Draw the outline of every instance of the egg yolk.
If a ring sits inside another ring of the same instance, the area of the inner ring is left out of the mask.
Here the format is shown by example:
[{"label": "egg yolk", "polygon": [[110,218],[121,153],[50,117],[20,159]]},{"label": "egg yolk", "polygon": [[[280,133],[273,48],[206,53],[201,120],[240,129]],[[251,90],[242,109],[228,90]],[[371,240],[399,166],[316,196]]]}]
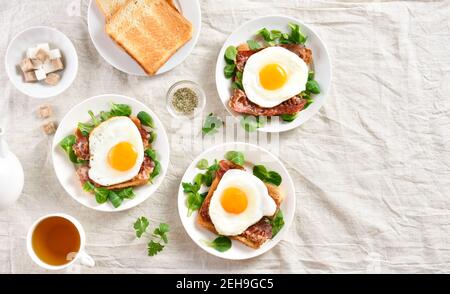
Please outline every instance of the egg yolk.
[{"label": "egg yolk", "polygon": [[221,204],[225,211],[229,212],[227,213],[239,214],[246,210],[248,203],[247,197],[245,193],[246,192],[244,192],[238,188],[231,187],[224,190],[221,200]]},{"label": "egg yolk", "polygon": [[280,88],[285,84],[287,80],[287,76],[286,72],[283,67],[282,67],[278,64],[269,64],[262,68],[259,74],[260,82],[264,89],[269,90],[276,90]]},{"label": "egg yolk", "polygon": [[108,156],[108,161],[111,167],[119,171],[126,171],[130,169],[135,165],[138,155],[135,148],[131,143],[127,142],[120,142],[110,149]]}]

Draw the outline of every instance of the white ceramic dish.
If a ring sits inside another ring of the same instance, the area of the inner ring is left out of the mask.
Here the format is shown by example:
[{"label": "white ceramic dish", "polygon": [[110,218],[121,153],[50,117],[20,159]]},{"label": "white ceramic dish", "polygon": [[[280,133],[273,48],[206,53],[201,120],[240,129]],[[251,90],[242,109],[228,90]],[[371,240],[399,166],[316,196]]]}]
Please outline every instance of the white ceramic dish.
[{"label": "white ceramic dish", "polygon": [[[244,153],[246,161],[255,164],[263,164],[267,169],[276,171],[282,176],[282,182],[280,186],[281,191],[286,195],[281,207],[284,217],[285,224],[281,231],[276,235],[274,239],[267,241],[260,249],[253,249],[237,241],[233,240],[231,249],[222,253],[204,244],[204,241],[212,241],[218,236],[201,227],[197,223],[197,211],[188,217],[188,209],[186,205],[186,195],[181,184],[180,185],[178,196],[178,210],[183,225],[188,234],[195,243],[202,249],[211,254],[221,258],[235,260],[240,260],[252,258],[260,255],[272,249],[283,237],[293,220],[296,205],[295,190],[293,182],[290,176],[281,161],[268,151],[260,147],[251,144],[238,142],[234,143],[227,143],[219,145],[205,151],[196,158],[187,169],[182,179],[182,182],[192,182],[195,176],[199,173],[204,172],[196,168],[198,161],[202,159],[207,159],[210,164],[216,159],[219,161],[224,159],[225,153],[232,150],[236,151],[240,151]],[[251,174],[251,166],[246,166],[247,171]]]},{"label": "white ceramic dish", "polygon": [[[10,80],[19,91],[26,95],[37,98],[47,98],[59,95],[71,85],[76,77],[78,69],[78,57],[74,46],[68,37],[61,32],[51,27],[39,26],[26,29],[15,36],[10,43],[5,54],[5,61],[6,71]],[[49,43],[51,49],[60,49],[63,59],[64,68],[61,72],[61,80],[57,85],[53,86],[47,85],[42,82],[28,83],[24,82],[22,74],[19,65],[23,58],[25,58],[27,49],[35,46],[40,43]]]},{"label": "white ceramic dish", "polygon": [[329,55],[325,44],[318,35],[312,28],[296,19],[284,16],[267,16],[252,20],[244,24],[231,34],[224,44],[219,54],[216,66],[216,85],[219,96],[226,109],[237,119],[241,119],[243,117],[229,108],[228,102],[232,94],[231,81],[225,78],[223,71],[226,64],[224,58],[225,50],[230,46],[237,46],[255,37],[255,33],[261,29],[266,28],[270,30],[279,30],[283,32],[290,32],[288,23],[295,23],[300,25],[301,29],[308,37],[306,44],[308,48],[312,49],[313,55],[313,67],[315,71],[315,77],[321,88],[321,93],[313,96],[314,102],[306,109],[300,112],[295,121],[289,123],[281,121],[272,122],[257,130],[265,132],[281,132],[293,129],[301,125],[318,112],[324,103],[329,90],[332,72]]},{"label": "white ceramic dish", "polygon": [[[105,31],[105,18],[95,2],[91,0],[88,10],[88,28],[91,39],[100,55],[111,65],[117,69],[130,75],[147,76],[145,72],[133,58],[132,58],[107,35]],[[156,75],[164,73],[174,68],[183,62],[187,58],[194,48],[199,38],[201,27],[201,12],[200,5],[198,0],[175,0],[174,3],[184,16],[192,23],[193,29],[193,35],[192,39],[176,52],[159,70]]]},{"label": "white ceramic dish", "polygon": [[[170,148],[168,138],[163,125],[155,113],[142,103],[134,99],[125,96],[114,94],[106,94],[87,99],[74,107],[67,113],[60,123],[54,138],[52,148],[52,156],[55,172],[59,181],[69,195],[77,201],[85,206],[99,211],[112,212],[127,210],[138,205],[150,197],[158,188],[162,182],[168,169]],[[92,110],[96,115],[101,111],[109,111],[111,103],[127,104],[131,106],[134,115],[141,111],[145,111],[151,115],[154,121],[156,129],[157,137],[156,141],[152,145],[153,149],[157,152],[159,160],[161,164],[161,172],[155,179],[153,183],[148,185],[134,188],[135,198],[128,200],[124,200],[121,206],[114,208],[109,202],[102,204],[97,203],[94,196],[84,191],[83,190],[77,177],[75,168],[65,152],[61,148],[59,144],[62,139],[74,132],[78,122],[85,122],[91,120],[87,111]]]}]

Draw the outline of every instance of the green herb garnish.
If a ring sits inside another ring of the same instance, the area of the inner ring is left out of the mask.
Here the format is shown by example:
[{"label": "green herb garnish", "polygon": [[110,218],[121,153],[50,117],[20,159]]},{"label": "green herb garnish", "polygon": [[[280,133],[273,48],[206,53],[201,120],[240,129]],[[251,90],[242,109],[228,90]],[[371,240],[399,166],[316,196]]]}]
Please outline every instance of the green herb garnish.
[{"label": "green herb garnish", "polygon": [[234,151],[228,151],[225,155],[225,159],[226,159],[238,165],[243,166],[245,163],[245,157],[243,153],[242,152]]},{"label": "green herb garnish", "polygon": [[153,119],[147,112],[143,111],[142,111],[138,113],[137,117],[140,121],[142,125],[149,127],[154,129],[155,128]]},{"label": "green herb garnish", "polygon": [[203,125],[202,130],[203,135],[213,135],[217,133],[219,128],[223,125],[223,121],[212,113],[210,113],[206,118]]},{"label": "green herb garnish", "polygon": [[134,227],[137,238],[141,238],[141,237],[145,232],[149,224],[149,222],[147,218],[143,216],[141,216],[141,217],[137,219],[133,226]]},{"label": "green herb garnish", "polygon": [[[164,244],[168,244],[168,239],[169,225],[165,223],[160,223],[158,227],[155,228],[147,245],[148,255],[153,256],[157,254],[163,250],[165,246]],[[133,225],[137,238],[141,238],[146,231],[149,225],[149,222],[147,218],[143,216],[140,216]]]},{"label": "green herb garnish", "polygon": [[281,185],[282,179],[281,177],[277,172],[273,171],[268,171],[265,166],[261,165],[255,165],[253,168],[253,175],[254,175],[264,182],[273,184],[277,186]]},{"label": "green herb garnish", "polygon": [[217,237],[217,238],[210,242],[208,241],[204,241],[205,245],[206,245],[220,252],[225,252],[229,250],[232,246],[232,242],[231,241],[228,237],[222,236]]},{"label": "green herb garnish", "polygon": [[168,241],[167,233],[169,232],[169,225],[165,224],[166,223],[161,223],[158,228],[156,228],[153,232],[152,237],[155,238],[159,238],[159,240],[157,239],[153,239],[149,241],[148,246],[148,254],[149,256],[153,256],[157,254],[163,250]]},{"label": "green herb garnish", "polygon": [[[193,212],[198,210],[202,205],[204,200],[207,196],[208,192],[201,193],[199,192],[202,186],[210,187],[215,176],[216,172],[219,168],[219,165],[216,159],[213,164],[207,168],[205,173],[203,174],[200,173],[196,175],[192,183],[182,183],[183,190],[187,195],[186,201],[186,205],[188,209],[188,216],[191,216]],[[205,162],[201,163],[204,164]]]}]

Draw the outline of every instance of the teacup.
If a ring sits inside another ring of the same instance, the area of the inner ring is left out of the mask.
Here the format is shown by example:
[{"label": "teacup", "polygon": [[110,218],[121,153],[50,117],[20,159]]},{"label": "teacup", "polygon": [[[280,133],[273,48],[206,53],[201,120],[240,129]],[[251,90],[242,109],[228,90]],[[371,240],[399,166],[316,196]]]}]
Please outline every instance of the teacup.
[{"label": "teacup", "polygon": [[86,239],[84,230],[79,222],[73,217],[66,214],[58,213],[46,215],[38,219],[29,229],[27,237],[27,250],[32,260],[41,267],[48,270],[61,270],[73,265],[77,260],[83,265],[91,267],[95,266],[95,260],[85,252],[85,243]]}]

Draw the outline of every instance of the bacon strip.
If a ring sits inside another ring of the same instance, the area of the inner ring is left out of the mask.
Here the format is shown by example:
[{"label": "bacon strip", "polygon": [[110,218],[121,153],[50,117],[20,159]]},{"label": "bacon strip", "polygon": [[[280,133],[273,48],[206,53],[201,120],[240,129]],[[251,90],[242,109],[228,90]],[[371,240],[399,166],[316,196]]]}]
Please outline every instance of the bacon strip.
[{"label": "bacon strip", "polygon": [[256,116],[274,116],[286,114],[294,114],[304,109],[307,102],[306,100],[302,98],[297,96],[290,99],[284,102],[279,105],[272,108],[264,108],[250,101],[246,95],[245,92],[239,89],[234,89],[233,95],[229,101],[229,107],[236,112]]}]

